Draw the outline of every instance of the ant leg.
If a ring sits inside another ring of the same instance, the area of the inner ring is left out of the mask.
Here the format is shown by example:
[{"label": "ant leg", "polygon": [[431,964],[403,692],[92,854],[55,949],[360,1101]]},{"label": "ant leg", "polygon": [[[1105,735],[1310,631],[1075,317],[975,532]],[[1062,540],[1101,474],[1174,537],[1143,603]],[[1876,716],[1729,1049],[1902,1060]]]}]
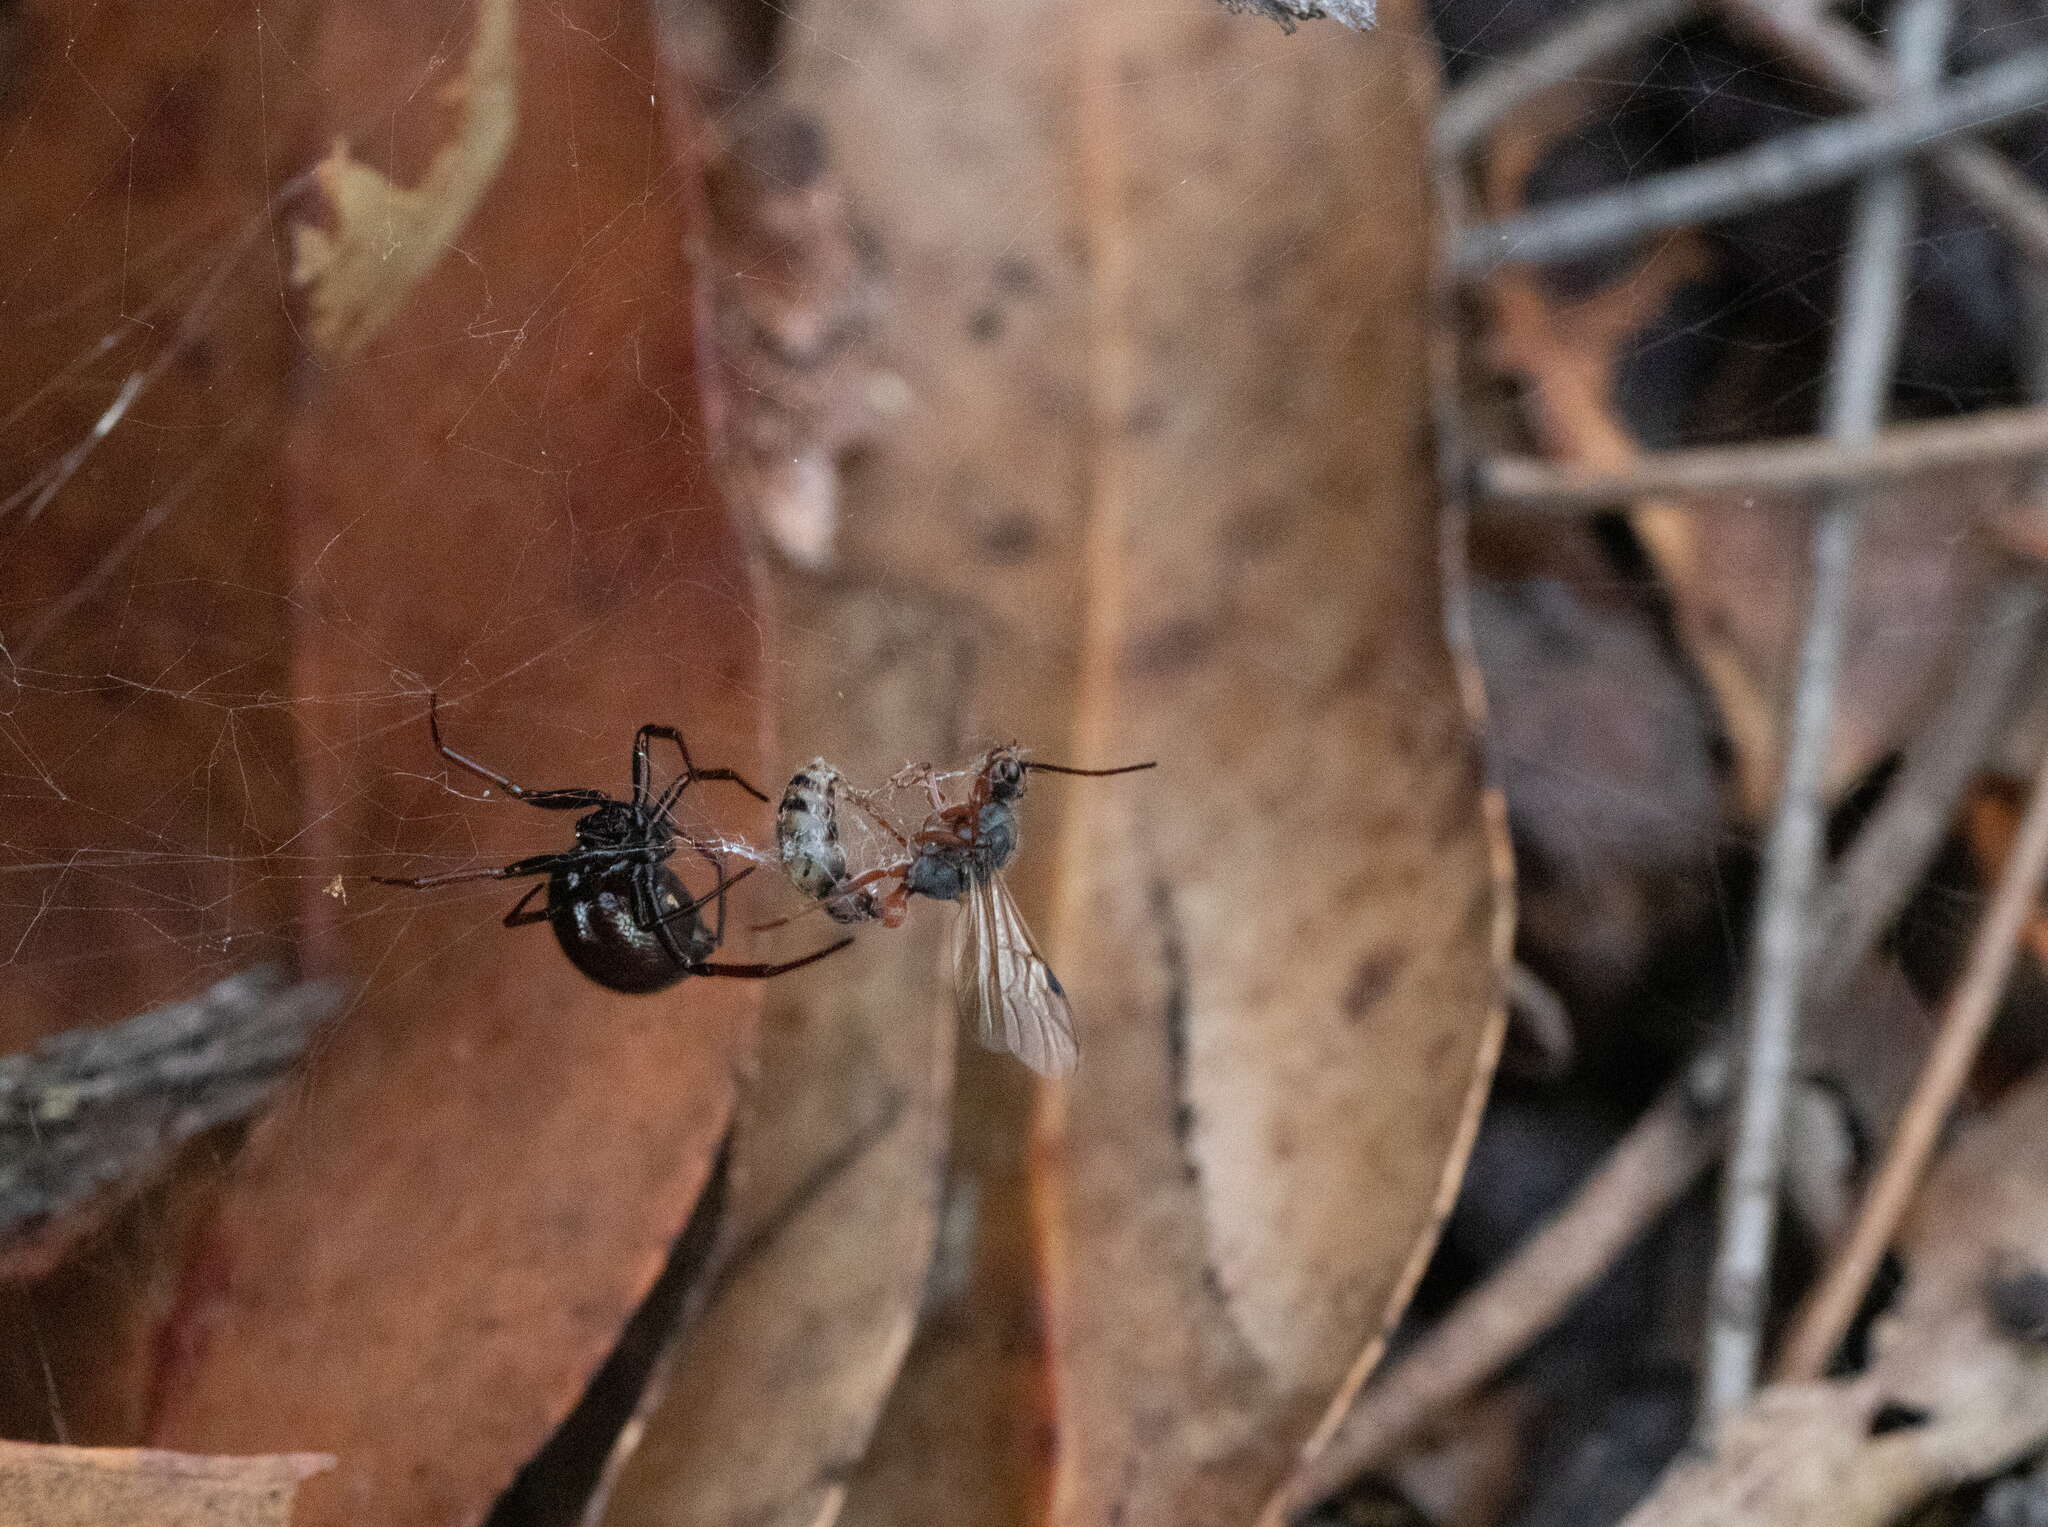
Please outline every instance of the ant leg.
[{"label": "ant leg", "polygon": [[[799,912],[748,926],[755,932],[772,930],[807,916],[839,909],[838,920],[844,923],[880,919],[886,927],[901,925],[907,907],[906,866],[900,863],[871,870],[846,881]],[[864,887],[890,877],[897,876],[897,888],[879,896],[864,894]]]},{"label": "ant leg", "polygon": [[894,928],[901,925],[907,913],[909,890],[906,880],[880,900],[877,914],[884,927]]},{"label": "ant leg", "polygon": [[417,889],[474,881],[519,878],[529,875],[546,874],[584,858],[584,854],[573,852],[534,856],[503,867],[466,870],[414,878],[375,876],[368,877],[375,883]]},{"label": "ant leg", "polygon": [[[932,764],[905,765],[885,783],[896,789],[922,788],[927,795],[931,810],[935,813],[944,809],[946,804],[939,782],[941,774]],[[948,777],[957,777],[956,771]]]},{"label": "ant leg", "polygon": [[688,967],[688,974],[753,979],[762,979],[776,976],[812,964],[850,945],[854,940],[850,935],[808,955],[793,960],[770,964],[736,964],[717,962],[699,963]]},{"label": "ant leg", "polygon": [[587,810],[607,803],[609,799],[602,791],[572,788],[535,791],[518,785],[506,777],[447,746],[438,727],[438,693],[430,694],[429,724],[434,746],[443,757],[474,774],[496,785],[511,797],[544,809],[559,810]]},{"label": "ant leg", "polygon": [[770,798],[735,771],[728,768],[697,769],[682,735],[674,726],[650,723],[642,726],[636,736],[634,759],[635,802],[644,806],[647,802],[648,760],[648,745],[651,739],[672,741],[681,755],[684,775],[664,793],[663,802],[669,805],[689,783],[698,780],[734,782],[764,804]]},{"label": "ant leg", "polygon": [[912,846],[909,838],[898,824],[894,822],[880,806],[876,799],[877,792],[860,790],[841,780],[838,785],[849,801],[871,822],[908,851]]},{"label": "ant leg", "polygon": [[545,906],[535,911],[526,911],[528,904],[548,890],[548,882],[541,881],[532,885],[502,920],[502,925],[509,929],[547,921],[549,917],[549,909]]}]

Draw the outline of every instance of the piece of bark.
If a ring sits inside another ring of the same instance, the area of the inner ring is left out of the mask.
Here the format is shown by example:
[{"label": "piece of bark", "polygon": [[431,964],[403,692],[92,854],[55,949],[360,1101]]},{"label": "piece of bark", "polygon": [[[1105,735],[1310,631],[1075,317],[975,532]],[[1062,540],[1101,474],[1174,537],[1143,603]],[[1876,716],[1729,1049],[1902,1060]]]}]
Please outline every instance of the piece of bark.
[{"label": "piece of bark", "polygon": [[100,1028],[69,1031],[53,1036],[28,1054],[0,1058],[0,1280],[25,1281],[47,1274],[67,1251],[144,1186],[179,1145],[207,1129],[247,1117],[266,1104],[341,996],[335,985],[318,982],[294,984],[276,967],[259,967],[222,979],[198,997]]}]

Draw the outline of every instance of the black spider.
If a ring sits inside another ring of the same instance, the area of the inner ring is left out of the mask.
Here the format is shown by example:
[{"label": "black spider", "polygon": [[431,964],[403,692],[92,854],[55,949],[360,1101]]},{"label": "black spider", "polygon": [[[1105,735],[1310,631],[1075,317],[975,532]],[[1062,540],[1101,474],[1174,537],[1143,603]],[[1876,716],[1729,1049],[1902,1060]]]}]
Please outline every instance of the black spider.
[{"label": "black spider", "polygon": [[[738,964],[708,960],[724,938],[726,891],[756,867],[728,876],[718,855],[681,834],[670,813],[683,791],[698,780],[730,781],[765,802],[767,797],[732,769],[697,769],[677,728],[656,724],[643,725],[636,734],[632,757],[633,797],[625,802],[588,788],[529,790],[446,746],[438,728],[438,696],[430,696],[429,725],[435,748],[443,757],[501,788],[507,795],[543,809],[588,811],[575,825],[575,847],[565,851],[533,856],[502,867],[468,870],[415,878],[371,877],[379,883],[417,889],[478,880],[548,876],[524,894],[502,921],[508,929],[548,921],[571,964],[601,986],[628,994],[659,991],[690,975],[759,978],[775,976],[821,959],[853,942],[848,937],[798,959],[770,964]],[[693,898],[667,862],[680,841],[710,862],[717,882],[704,896]],[[654,738],[674,742],[682,757],[682,773],[656,798],[650,790],[649,745]],[[715,902],[715,923],[708,927],[698,912]],[[546,906],[529,912],[529,904],[544,891]]]}]

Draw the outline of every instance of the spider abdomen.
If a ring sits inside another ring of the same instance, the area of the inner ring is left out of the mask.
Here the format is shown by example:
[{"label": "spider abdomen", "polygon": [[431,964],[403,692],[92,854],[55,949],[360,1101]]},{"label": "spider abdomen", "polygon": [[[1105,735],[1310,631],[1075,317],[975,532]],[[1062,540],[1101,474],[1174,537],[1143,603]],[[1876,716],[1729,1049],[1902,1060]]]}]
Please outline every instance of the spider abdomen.
[{"label": "spider abdomen", "polygon": [[[558,869],[549,881],[548,919],[562,950],[576,968],[597,984],[621,993],[642,994],[663,990],[690,974],[692,965],[709,957],[717,945],[714,936],[694,911],[685,910],[690,900],[678,877],[664,865],[623,863],[595,873]],[[636,913],[635,877],[642,877],[656,916],[645,919]]]}]

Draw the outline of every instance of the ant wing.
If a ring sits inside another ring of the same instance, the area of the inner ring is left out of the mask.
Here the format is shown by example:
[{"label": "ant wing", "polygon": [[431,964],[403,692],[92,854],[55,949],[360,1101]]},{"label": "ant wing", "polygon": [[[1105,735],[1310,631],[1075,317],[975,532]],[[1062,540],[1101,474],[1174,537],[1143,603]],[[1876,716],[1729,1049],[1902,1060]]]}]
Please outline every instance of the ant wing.
[{"label": "ant wing", "polygon": [[1013,1054],[1039,1074],[1056,1078],[1072,1071],[1079,1057],[1070,1004],[1057,977],[1043,958],[1000,874],[975,875],[955,930],[956,1000],[962,1021],[972,1023],[983,1046]]}]

